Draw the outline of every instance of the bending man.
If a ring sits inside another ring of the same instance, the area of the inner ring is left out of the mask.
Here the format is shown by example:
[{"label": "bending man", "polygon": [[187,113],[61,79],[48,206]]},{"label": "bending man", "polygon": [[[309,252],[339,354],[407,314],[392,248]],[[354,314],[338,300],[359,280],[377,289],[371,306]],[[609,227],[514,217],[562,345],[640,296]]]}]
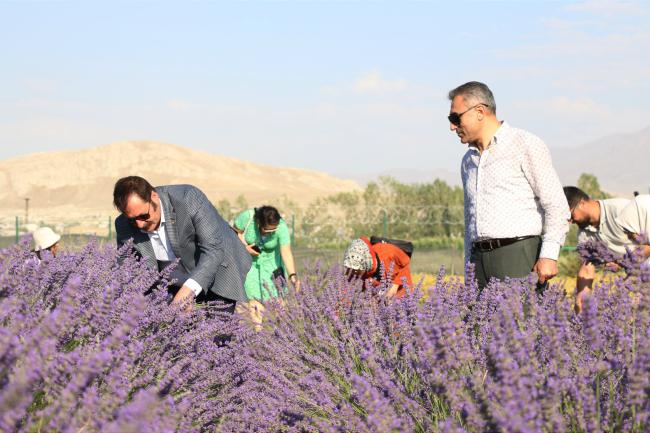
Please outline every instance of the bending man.
[{"label": "bending man", "polygon": [[[628,248],[633,248],[642,241],[641,235],[646,234],[650,225],[650,195],[640,195],[631,200],[620,198],[601,200],[593,200],[579,188],[572,186],[564,187],[564,191],[570,211],[570,222],[575,224],[579,227],[578,236],[578,243],[594,240],[601,242],[612,252],[621,255],[625,254]],[[576,285],[576,311],[581,311],[584,297],[590,294],[595,274],[595,264],[587,262],[581,265],[578,271]],[[641,245],[643,257],[650,258],[650,245]],[[607,267],[614,271],[619,269],[618,263],[607,263]]]},{"label": "bending man", "polygon": [[115,221],[118,247],[133,237],[135,251],[151,266],[161,270],[175,260],[180,259],[178,267],[173,275],[180,280],[172,302],[181,303],[197,296],[197,302],[219,300],[228,304],[227,311],[234,312],[236,301],[246,301],[244,282],[251,265],[250,256],[231,228],[199,189],[190,185],[175,185],[154,187],[142,177],[130,176],[118,180],[114,189],[114,205],[122,213]]}]

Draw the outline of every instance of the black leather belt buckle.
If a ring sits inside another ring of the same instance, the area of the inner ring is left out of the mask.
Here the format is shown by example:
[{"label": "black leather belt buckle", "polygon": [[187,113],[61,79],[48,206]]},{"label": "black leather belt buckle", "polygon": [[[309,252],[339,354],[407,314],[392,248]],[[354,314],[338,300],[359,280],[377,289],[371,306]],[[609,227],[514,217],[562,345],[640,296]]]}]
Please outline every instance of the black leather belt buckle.
[{"label": "black leather belt buckle", "polygon": [[493,239],[489,239],[478,241],[472,243],[472,249],[477,251],[484,252],[488,252],[498,248],[512,244],[516,242],[534,237],[535,236],[520,236],[522,237]]},{"label": "black leather belt buckle", "polygon": [[489,239],[478,241],[473,243],[473,248],[481,252],[488,252],[514,242],[515,240],[511,238],[504,239]]},{"label": "black leather belt buckle", "polygon": [[478,251],[483,252],[491,251],[492,250],[498,247],[500,243],[498,239],[486,239],[488,240],[477,241],[473,243],[473,248]]}]

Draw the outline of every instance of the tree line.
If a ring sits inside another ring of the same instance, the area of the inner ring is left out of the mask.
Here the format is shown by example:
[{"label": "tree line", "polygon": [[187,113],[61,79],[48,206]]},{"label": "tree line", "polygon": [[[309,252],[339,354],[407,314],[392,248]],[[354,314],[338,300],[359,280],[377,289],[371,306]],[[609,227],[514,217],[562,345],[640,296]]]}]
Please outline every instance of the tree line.
[{"label": "tree line", "polygon": [[[436,248],[462,248],[464,228],[463,189],[459,186],[452,186],[440,179],[421,183],[403,183],[387,175],[369,183],[360,191],[342,192],[315,200],[304,208],[285,198],[271,204],[277,207],[283,215],[294,235],[294,243],[301,246],[314,247],[341,246],[358,235],[377,235],[410,240],[421,246]],[[595,199],[610,198],[609,194],[602,190],[596,176],[583,172],[576,185]],[[243,195],[232,201],[224,199],[215,204],[225,219],[232,221],[239,211],[249,208],[249,204]],[[568,241],[575,243],[575,231],[569,234]]]}]

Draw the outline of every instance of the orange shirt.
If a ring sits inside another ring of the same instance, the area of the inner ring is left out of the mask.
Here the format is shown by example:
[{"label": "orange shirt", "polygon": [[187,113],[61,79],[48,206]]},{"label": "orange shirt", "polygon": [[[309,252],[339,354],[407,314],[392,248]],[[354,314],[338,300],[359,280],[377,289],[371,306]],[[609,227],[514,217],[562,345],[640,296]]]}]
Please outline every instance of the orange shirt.
[{"label": "orange shirt", "polygon": [[404,278],[407,284],[411,289],[413,285],[410,270],[410,257],[402,250],[397,246],[387,243],[379,243],[371,245],[367,237],[360,237],[369,246],[373,261],[373,266],[370,272],[367,273],[362,277],[375,286],[381,283],[375,276],[380,265],[379,263],[383,263],[384,275],[384,279],[392,268],[392,282],[399,286],[395,297],[403,297],[406,292],[403,282]]}]

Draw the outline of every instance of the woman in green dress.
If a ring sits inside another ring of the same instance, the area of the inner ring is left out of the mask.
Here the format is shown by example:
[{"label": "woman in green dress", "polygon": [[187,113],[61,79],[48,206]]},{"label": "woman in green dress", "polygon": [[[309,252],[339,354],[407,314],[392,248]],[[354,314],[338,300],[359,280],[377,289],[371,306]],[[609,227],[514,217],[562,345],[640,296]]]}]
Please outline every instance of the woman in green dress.
[{"label": "woman in green dress", "polygon": [[299,289],[299,283],[296,272],[293,255],[291,250],[289,229],[276,208],[269,206],[263,206],[259,208],[249,209],[239,214],[234,221],[234,227],[252,258],[252,266],[246,277],[245,288],[249,300],[256,300],[262,302],[279,295],[275,282],[275,278],[282,277]]}]

